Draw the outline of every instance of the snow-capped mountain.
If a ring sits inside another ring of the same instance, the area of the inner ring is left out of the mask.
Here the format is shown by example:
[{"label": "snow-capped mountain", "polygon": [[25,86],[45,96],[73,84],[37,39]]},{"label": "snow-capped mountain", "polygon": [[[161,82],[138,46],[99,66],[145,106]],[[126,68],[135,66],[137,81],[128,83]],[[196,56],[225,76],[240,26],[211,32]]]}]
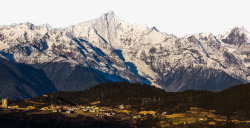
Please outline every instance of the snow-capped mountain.
[{"label": "snow-capped mountain", "polygon": [[[48,25],[34,25],[31,23],[15,24],[8,26],[0,26],[0,57],[16,62],[28,64],[40,69],[43,69],[55,85],[58,90],[71,90],[72,83],[68,83],[68,87],[63,89],[56,84],[71,75],[73,70],[78,66],[87,69],[91,69],[91,72],[101,74],[109,81],[120,81],[141,82],[163,88],[167,91],[179,91],[187,89],[206,89],[216,91],[229,87],[236,84],[250,81],[250,56],[249,52],[250,48],[250,33],[246,31],[243,27],[237,27],[231,30],[228,30],[217,36],[215,36],[210,33],[201,33],[193,35],[188,35],[179,38],[175,36],[160,32],[156,27],[149,28],[145,25],[130,25],[116,17],[113,12],[109,12],[96,19],[65,28],[59,28],[55,29]],[[53,79],[61,70],[65,70],[61,64],[67,64],[67,71],[61,79]],[[56,63],[58,66],[51,66]],[[77,88],[72,89],[77,91]]]}]

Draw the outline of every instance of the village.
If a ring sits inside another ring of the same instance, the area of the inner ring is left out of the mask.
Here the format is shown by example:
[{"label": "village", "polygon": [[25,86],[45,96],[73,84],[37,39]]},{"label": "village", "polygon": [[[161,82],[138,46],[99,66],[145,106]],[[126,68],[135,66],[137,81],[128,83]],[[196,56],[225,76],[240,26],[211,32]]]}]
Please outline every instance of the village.
[{"label": "village", "polygon": [[[177,113],[169,114],[166,112],[157,112],[152,110],[150,111],[147,110],[137,111],[132,110],[130,105],[125,105],[121,104],[114,108],[99,106],[100,101],[93,102],[89,106],[85,106],[79,105],[80,106],[57,105],[53,105],[53,104],[39,108],[36,107],[34,101],[32,106],[20,107],[17,105],[11,105],[13,106],[8,105],[8,99],[6,98],[1,101],[1,106],[2,111],[18,110],[27,112],[30,114],[41,114],[56,113],[60,113],[68,117],[75,117],[79,115],[83,115],[95,118],[96,120],[100,119],[116,117],[124,121],[130,121],[131,123],[135,123],[139,121],[145,120],[149,117],[156,118],[159,120],[158,125],[162,127],[166,127],[170,126],[188,124],[201,123],[205,123],[209,125],[215,126],[221,124],[225,124],[227,120],[227,116],[216,115],[214,110],[206,110],[196,107],[190,107],[190,110],[183,113]],[[250,120],[244,120],[240,121],[233,117],[232,118],[232,122],[237,124],[241,123],[250,125]],[[26,102],[32,102],[31,100]],[[37,111],[31,111],[35,109]]]}]

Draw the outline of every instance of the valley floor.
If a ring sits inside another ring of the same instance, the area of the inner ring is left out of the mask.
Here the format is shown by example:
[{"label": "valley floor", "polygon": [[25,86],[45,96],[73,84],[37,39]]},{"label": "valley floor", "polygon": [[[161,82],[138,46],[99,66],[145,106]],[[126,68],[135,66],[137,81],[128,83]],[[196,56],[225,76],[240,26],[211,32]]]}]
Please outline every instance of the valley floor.
[{"label": "valley floor", "polygon": [[[166,112],[144,111],[132,111],[126,108],[116,108],[112,109],[108,107],[101,107],[96,108],[95,106],[82,107],[75,107],[67,106],[67,110],[72,110],[72,112],[66,111],[66,106],[60,108],[60,110],[64,110],[59,112],[59,109],[48,110],[22,109],[2,109],[0,112],[0,127],[3,128],[30,127],[42,128],[63,127],[112,127],[116,128],[117,127],[121,128],[130,127],[177,127],[184,128],[189,127],[196,128],[214,128],[229,127],[246,128],[250,127],[250,120],[237,120],[236,117],[232,117],[228,123],[226,116],[218,115],[214,114],[216,110],[207,110],[195,107],[191,107],[190,110],[183,113],[179,113],[167,114]],[[51,109],[49,105],[47,108]]]}]

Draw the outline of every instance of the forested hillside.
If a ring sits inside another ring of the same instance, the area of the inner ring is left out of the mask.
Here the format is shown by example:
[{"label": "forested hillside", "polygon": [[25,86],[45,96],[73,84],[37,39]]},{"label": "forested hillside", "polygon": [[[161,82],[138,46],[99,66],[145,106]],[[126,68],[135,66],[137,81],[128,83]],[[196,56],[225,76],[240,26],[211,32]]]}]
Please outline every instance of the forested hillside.
[{"label": "forested hillside", "polygon": [[[47,96],[42,96],[30,99],[31,101],[44,103],[48,104],[75,105],[88,105],[92,102],[96,101],[100,101],[100,106],[107,106],[114,107],[121,104],[127,105],[131,105],[135,109],[139,110],[143,109],[147,110],[166,111],[169,113],[179,112],[183,112],[187,110],[191,107],[200,107],[206,109],[212,109],[216,110],[216,113],[228,116],[239,115],[241,118],[248,119],[250,118],[250,84],[237,85],[226,90],[219,92],[215,92],[195,90],[189,90],[181,92],[165,92],[164,90],[147,85],[142,85],[138,83],[116,82],[118,83],[108,83],[100,84],[96,86],[84,91],[66,92],[57,92],[50,94]],[[22,101],[17,101],[21,105],[28,105],[29,103]]]}]

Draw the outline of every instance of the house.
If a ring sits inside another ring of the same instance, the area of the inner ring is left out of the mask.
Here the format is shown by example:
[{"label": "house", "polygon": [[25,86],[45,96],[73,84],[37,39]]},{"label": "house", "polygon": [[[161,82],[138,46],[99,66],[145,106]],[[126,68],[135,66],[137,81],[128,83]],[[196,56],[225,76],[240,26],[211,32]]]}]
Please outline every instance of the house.
[{"label": "house", "polygon": [[11,107],[14,109],[18,109],[20,107],[17,105]]},{"label": "house", "polygon": [[88,109],[81,109],[85,112],[88,112],[90,110]]},{"label": "house", "polygon": [[140,111],[139,114],[141,115],[145,115],[150,114],[151,115],[155,115],[157,113],[154,111]]},{"label": "house", "polygon": [[101,112],[105,112],[105,110],[100,108],[99,111]]},{"label": "house", "polygon": [[74,111],[76,109],[72,108],[68,108],[69,111]]},{"label": "house", "polygon": [[140,115],[137,115],[132,117],[133,119],[137,119],[141,117]]},{"label": "house", "polygon": [[55,110],[55,108],[45,107],[41,107],[43,108],[38,109],[43,111],[48,110]]},{"label": "house", "polygon": [[199,121],[204,121],[204,118],[199,118]]},{"label": "house", "polygon": [[114,113],[108,112],[103,115],[107,116],[114,116],[116,114]]},{"label": "house", "polygon": [[55,109],[57,110],[53,110],[52,112],[62,112],[62,109]]},{"label": "house", "polygon": [[121,112],[128,114],[128,115],[132,112],[128,110],[124,110]]},{"label": "house", "polygon": [[208,125],[216,125],[216,123],[214,122],[209,122]]},{"label": "house", "polygon": [[168,119],[175,118],[179,118],[184,117],[184,114],[180,113],[176,113],[171,115],[166,115],[166,118],[170,118]]},{"label": "house", "polygon": [[61,106],[56,106],[57,109],[62,108]]},{"label": "house", "polygon": [[58,109],[58,112],[62,112],[63,110],[62,109]]},{"label": "house", "polygon": [[43,107],[38,110],[46,111],[44,110],[49,110],[49,108],[47,107]]},{"label": "house", "polygon": [[93,112],[93,113],[97,111],[94,109],[90,109],[89,112]]},{"label": "house", "polygon": [[7,108],[8,106],[8,98],[4,98],[3,100],[2,98],[2,108]]},{"label": "house", "polygon": [[26,108],[29,110],[31,110],[35,109],[35,106],[27,106]]},{"label": "house", "polygon": [[99,110],[99,107],[95,107],[95,110]]},{"label": "house", "polygon": [[161,113],[164,115],[166,115],[168,113],[165,111]]},{"label": "house", "polygon": [[119,109],[122,109],[122,111],[125,107],[122,103],[120,106],[119,104]]},{"label": "house", "polygon": [[66,110],[66,113],[71,114],[75,112],[73,111],[68,110],[67,112]]}]

